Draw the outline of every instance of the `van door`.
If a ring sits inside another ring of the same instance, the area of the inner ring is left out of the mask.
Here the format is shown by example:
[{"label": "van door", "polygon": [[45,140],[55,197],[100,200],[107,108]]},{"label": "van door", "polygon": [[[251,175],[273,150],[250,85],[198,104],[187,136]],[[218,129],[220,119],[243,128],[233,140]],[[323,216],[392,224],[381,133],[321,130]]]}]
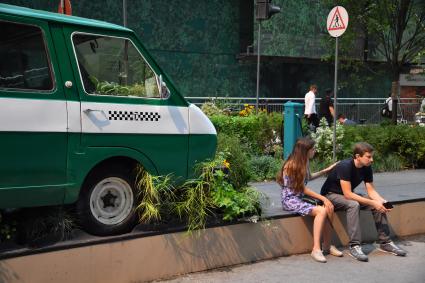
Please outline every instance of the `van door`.
[{"label": "van door", "polygon": [[0,67],[0,207],[15,207],[49,205],[62,203],[66,178],[67,138],[67,109],[50,34],[47,23],[38,21],[4,16],[0,21],[0,56],[1,60]]},{"label": "van door", "polygon": [[[162,77],[158,76],[159,70],[155,70],[154,62],[147,60],[145,54],[140,52],[131,38],[125,36],[99,34],[99,31],[74,32],[69,29],[64,29],[64,34],[70,41],[70,48],[75,55],[71,59],[76,77],[80,77],[78,84],[80,88],[81,110],[82,143],[87,152],[87,156],[94,155],[96,148],[104,147],[116,148],[123,147],[142,153],[154,164],[159,174],[167,174],[172,173],[177,176],[187,177],[188,142],[189,127],[187,102],[177,103],[172,94],[162,83]],[[159,90],[165,87],[165,91]]]}]

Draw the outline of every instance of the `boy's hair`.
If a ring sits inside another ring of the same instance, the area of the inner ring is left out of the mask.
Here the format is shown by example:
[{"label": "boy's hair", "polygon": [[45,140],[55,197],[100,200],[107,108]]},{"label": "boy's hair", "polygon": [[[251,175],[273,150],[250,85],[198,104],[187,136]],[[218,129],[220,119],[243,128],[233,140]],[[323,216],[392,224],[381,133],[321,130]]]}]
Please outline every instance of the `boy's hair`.
[{"label": "boy's hair", "polygon": [[366,152],[370,153],[374,152],[374,150],[373,146],[365,142],[359,142],[355,144],[353,148],[353,158],[355,158],[357,153],[358,154],[359,154],[361,158]]},{"label": "boy's hair", "polygon": [[317,89],[317,85],[316,84],[312,84],[311,86],[310,84],[310,90]]}]

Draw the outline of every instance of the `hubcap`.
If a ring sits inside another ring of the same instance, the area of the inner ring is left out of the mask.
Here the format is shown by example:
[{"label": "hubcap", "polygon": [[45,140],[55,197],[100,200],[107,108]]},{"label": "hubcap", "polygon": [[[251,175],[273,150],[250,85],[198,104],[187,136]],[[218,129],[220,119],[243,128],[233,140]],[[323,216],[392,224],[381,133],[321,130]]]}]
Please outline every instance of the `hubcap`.
[{"label": "hubcap", "polygon": [[113,225],[118,224],[121,222],[130,214],[133,207],[133,193],[130,185],[123,179],[116,177],[110,177],[100,181],[94,188],[90,197],[90,209],[93,216],[100,222],[107,225]]}]

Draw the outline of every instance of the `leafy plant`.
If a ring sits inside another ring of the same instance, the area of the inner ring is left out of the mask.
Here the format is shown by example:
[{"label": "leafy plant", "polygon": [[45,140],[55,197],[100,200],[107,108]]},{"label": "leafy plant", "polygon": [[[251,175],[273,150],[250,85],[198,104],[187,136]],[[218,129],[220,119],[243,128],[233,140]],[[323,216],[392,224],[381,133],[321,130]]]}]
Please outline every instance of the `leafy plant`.
[{"label": "leafy plant", "polygon": [[230,168],[228,176],[228,181],[237,189],[245,187],[250,179],[249,159],[249,155],[250,150],[246,143],[242,140],[236,136],[232,136],[225,134],[218,134],[218,146],[217,151],[226,153],[226,159],[230,164]]},{"label": "leafy plant", "polygon": [[379,155],[379,154],[374,156],[374,160],[373,167],[374,171],[378,172],[382,172],[387,171],[385,172],[398,171],[404,169],[403,166],[403,162],[399,156],[395,154],[383,155]]},{"label": "leafy plant", "polygon": [[236,136],[249,147],[251,153],[260,155],[270,153],[273,148],[273,145],[280,145],[281,143],[280,137],[282,137],[283,114],[277,113],[267,113],[261,112],[257,114],[252,114],[246,117],[221,115],[211,116],[210,118],[217,130],[221,134],[226,134],[232,136]]},{"label": "leafy plant", "polygon": [[390,125],[384,126],[367,125],[360,127],[350,127],[345,129],[344,146],[344,154],[347,156],[351,155],[352,147],[354,143],[364,141],[369,143],[375,147],[375,160],[379,156],[388,156],[392,154],[396,155],[400,163],[400,168],[425,168],[425,139],[423,138],[425,135],[425,128],[417,126],[403,125]]},{"label": "leafy plant", "polygon": [[179,189],[181,192],[180,199],[176,204],[175,210],[176,210],[181,219],[186,217],[188,230],[189,232],[195,230],[205,228],[206,221],[208,216],[213,214],[212,209],[215,205],[211,196],[211,190],[214,180],[214,171],[217,165],[217,161],[204,162],[197,165],[198,174],[200,172],[198,179],[192,179],[185,182]]},{"label": "leafy plant", "polygon": [[[316,132],[311,134],[311,138],[312,137],[316,143],[316,156],[321,160],[328,163],[332,160],[333,154],[333,129],[330,127],[328,125],[325,118],[322,118],[319,126],[316,130]],[[336,154],[340,153],[343,149],[342,147],[342,143],[344,136],[344,127],[337,123],[336,128]]]},{"label": "leafy plant", "polygon": [[139,164],[136,168],[136,187],[138,191],[138,198],[140,201],[136,208],[139,214],[139,220],[143,223],[147,223],[161,219],[161,211],[166,205],[175,201],[176,197],[174,193],[175,189],[172,183],[171,175],[161,176],[154,176],[150,174]]},{"label": "leafy plant", "polygon": [[202,104],[201,109],[204,113],[205,114],[210,117],[211,116],[215,115],[219,115],[223,114],[222,108],[221,110],[214,102],[206,102]]},{"label": "leafy plant", "polygon": [[146,97],[146,92],[145,85],[136,83],[132,85],[126,86],[121,85],[115,82],[100,81],[93,76],[88,77],[95,86],[95,91],[97,94],[104,95],[128,96],[130,95],[133,96]]},{"label": "leafy plant", "polygon": [[62,206],[58,206],[56,207],[49,207],[37,208],[36,213],[34,213],[35,209],[27,209],[22,212],[19,230],[23,237],[25,242],[36,245],[45,241],[59,241],[71,238],[72,230],[77,227],[75,218],[69,208]]},{"label": "leafy plant", "polygon": [[240,191],[236,191],[231,184],[227,182],[225,174],[221,171],[216,171],[214,174],[214,183],[212,191],[212,197],[215,205],[222,210],[223,214],[223,220],[232,220],[238,217],[244,216],[250,214],[260,215],[260,211],[259,200],[261,196],[261,193],[251,188],[244,188]]},{"label": "leafy plant", "polygon": [[277,159],[271,156],[264,155],[262,156],[253,156],[250,160],[249,165],[250,163],[251,175],[251,180],[259,181],[270,180],[274,179],[282,164],[282,159]]}]

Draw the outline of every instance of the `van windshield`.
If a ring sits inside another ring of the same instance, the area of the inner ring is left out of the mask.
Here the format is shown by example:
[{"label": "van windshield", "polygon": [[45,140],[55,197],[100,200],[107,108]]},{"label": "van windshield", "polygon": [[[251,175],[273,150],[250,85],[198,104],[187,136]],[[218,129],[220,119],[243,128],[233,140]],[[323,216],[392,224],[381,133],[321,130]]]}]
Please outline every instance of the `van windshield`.
[{"label": "van windshield", "polygon": [[76,54],[77,60],[82,82],[86,92],[90,94],[117,96],[130,96],[151,98],[154,97],[160,97],[157,81],[157,77],[151,68],[138,51],[130,40],[123,38],[119,38],[95,35],[81,34],[74,34],[72,38]]}]

